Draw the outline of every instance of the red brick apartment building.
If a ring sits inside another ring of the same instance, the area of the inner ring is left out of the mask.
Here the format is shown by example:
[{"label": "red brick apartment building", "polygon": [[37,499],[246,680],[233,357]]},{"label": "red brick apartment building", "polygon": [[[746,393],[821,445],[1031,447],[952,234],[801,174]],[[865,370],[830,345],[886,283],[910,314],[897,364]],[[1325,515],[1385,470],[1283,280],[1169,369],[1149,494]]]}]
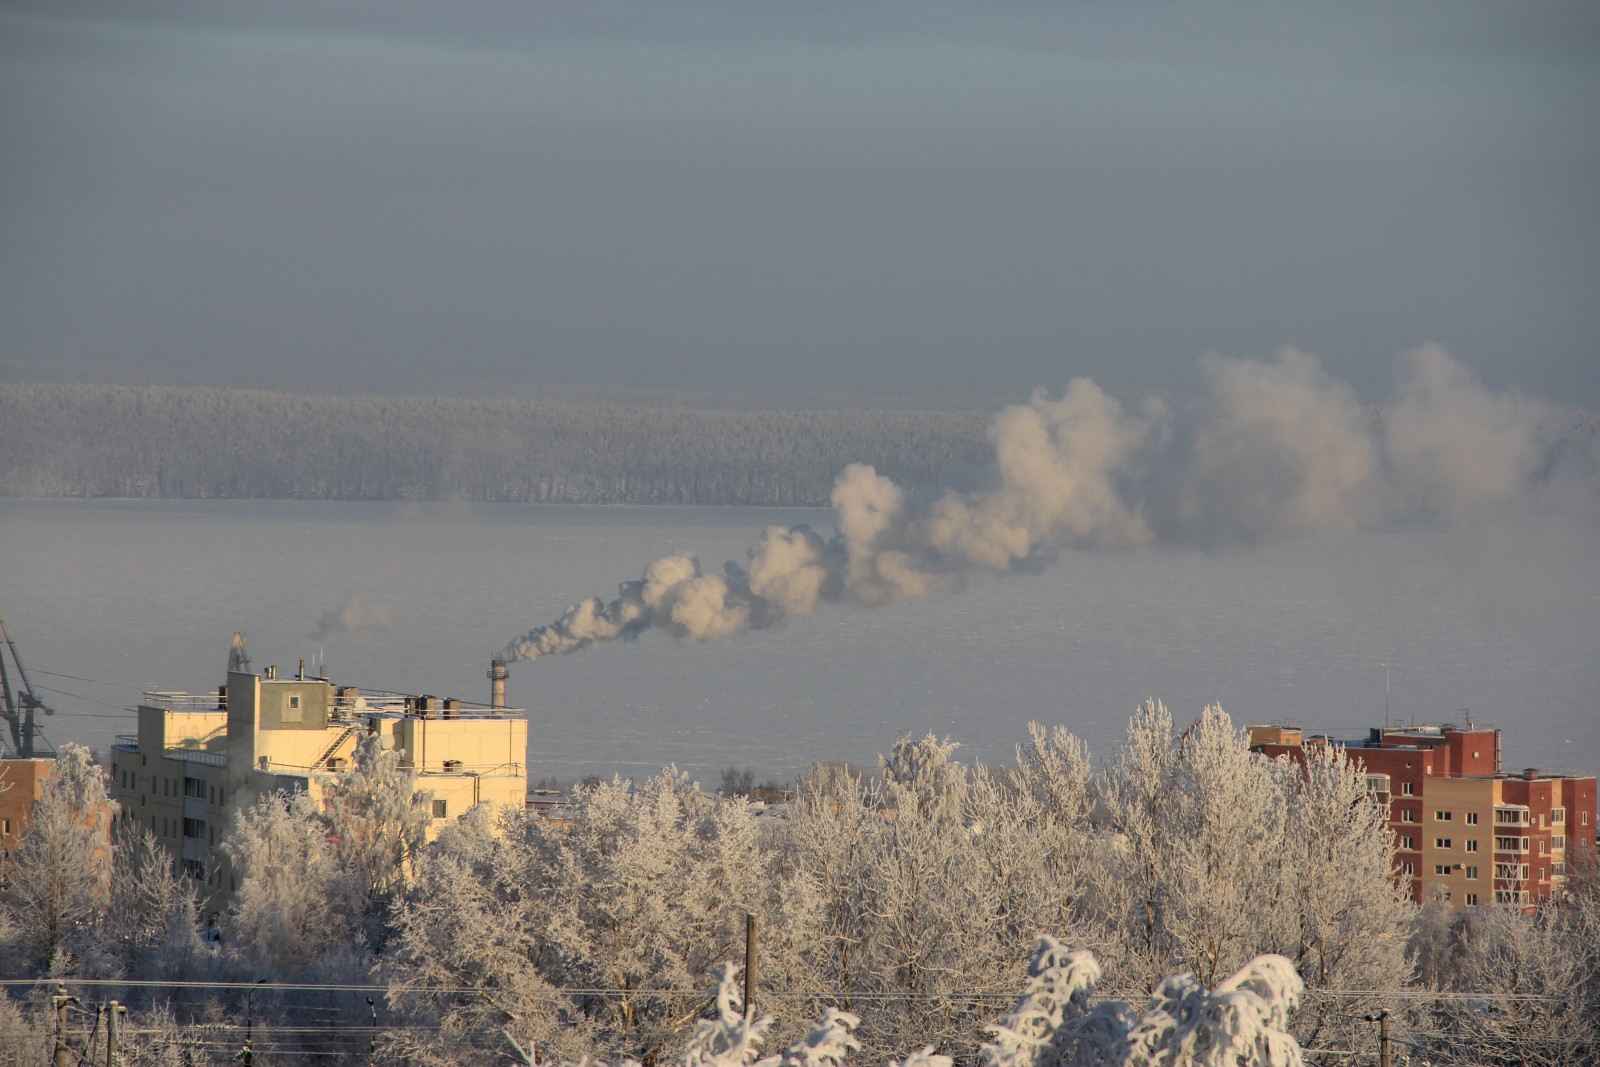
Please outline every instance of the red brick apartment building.
[{"label": "red brick apartment building", "polygon": [[1513,775],[1501,771],[1500,731],[1491,727],[1447,725],[1373,728],[1364,740],[1340,740],[1318,735],[1307,738],[1298,726],[1249,726],[1250,748],[1265,755],[1300,757],[1308,746],[1337,745],[1363,766],[1373,790],[1388,807],[1400,873],[1409,878],[1414,900],[1423,902],[1439,889],[1456,908],[1496,903],[1527,907],[1558,893],[1565,876],[1566,855],[1582,842],[1593,848],[1596,841],[1596,777],[1541,773],[1533,768]]}]

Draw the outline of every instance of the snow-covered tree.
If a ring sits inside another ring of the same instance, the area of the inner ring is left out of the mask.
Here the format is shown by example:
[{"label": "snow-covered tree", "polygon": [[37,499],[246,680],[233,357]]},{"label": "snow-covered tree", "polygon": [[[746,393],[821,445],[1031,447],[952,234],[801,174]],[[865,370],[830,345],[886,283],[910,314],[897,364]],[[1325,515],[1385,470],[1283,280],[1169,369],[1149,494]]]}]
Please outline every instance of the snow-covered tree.
[{"label": "snow-covered tree", "polygon": [[108,902],[95,938],[102,950],[115,960],[119,973],[143,977],[177,973],[199,949],[195,900],[186,879],[176,873],[169,855],[146,826],[126,817],[117,821],[112,837],[112,872]]},{"label": "snow-covered tree", "polygon": [[1102,970],[1088,949],[1070,949],[1049,935],[1040,935],[1028,969],[1025,990],[1015,1009],[985,1028],[994,1037],[981,1049],[990,1067],[1089,1067],[1116,1062],[1125,1050],[1127,1035],[1136,1022],[1127,1005],[1113,1001],[1091,1006],[1094,989]]},{"label": "snow-covered tree", "polygon": [[1436,972],[1448,996],[1435,1003],[1429,1031],[1437,1059],[1539,1067],[1600,1062],[1600,909],[1592,905],[1553,905],[1528,913],[1496,905],[1469,909],[1451,916],[1448,962]]},{"label": "snow-covered tree", "polygon": [[967,818],[969,772],[952,758],[956,745],[930,735],[921,740],[904,737],[881,759],[883,816],[864,856],[862,897],[865,919],[864,977],[884,999],[869,1013],[863,1004],[863,1027],[858,1036],[870,1053],[882,1053],[919,1041],[952,1042],[976,1036],[978,1004],[962,994],[984,990],[996,983],[993,944],[978,889],[973,826]]},{"label": "snow-covered tree", "polygon": [[415,793],[416,772],[402,767],[398,751],[383,748],[383,737],[368,734],[357,748],[352,771],[334,778],[324,790],[323,813],[328,824],[335,862],[347,878],[354,881],[353,890],[362,902],[370,937],[376,944],[383,914],[394,896],[403,891],[415,857],[424,842],[431,815],[425,797]]},{"label": "snow-covered tree", "polygon": [[1267,761],[1250,753],[1243,735],[1219,706],[1209,706],[1180,739],[1176,766],[1162,827],[1164,877],[1169,880],[1165,921],[1179,959],[1194,970],[1200,981],[1208,986],[1258,952],[1259,912],[1270,901],[1278,876],[1271,861],[1263,862],[1261,843],[1278,841],[1283,837],[1287,804]]},{"label": "snow-covered tree", "polygon": [[786,1049],[781,1060],[783,1067],[844,1067],[850,1055],[859,1049],[859,1044],[852,1035],[861,1020],[855,1015],[832,1008],[825,1008],[820,1017],[805,1035]]},{"label": "snow-covered tree", "polygon": [[[683,1067],[748,1067],[756,1061],[766,1034],[774,1022],[770,1016],[760,1016],[745,1012],[739,982],[739,968],[730,962],[714,969],[718,982],[714,995],[715,1015],[696,1024],[683,1055]],[[776,1067],[779,1058],[774,1057],[764,1062],[764,1067]]]},{"label": "snow-covered tree", "polygon": [[687,1006],[679,992],[696,984],[711,965],[742,944],[746,911],[760,912],[767,888],[757,831],[744,802],[708,796],[671,767],[638,788],[620,779],[578,793],[576,817],[570,827],[543,827],[530,821],[543,869],[528,874],[537,881],[547,912],[542,933],[551,949],[547,974],[557,985],[609,991],[577,998],[580,1007],[618,1046],[644,1058],[654,1058],[679,1035]]},{"label": "snow-covered tree", "polygon": [[1095,890],[1095,907],[1102,926],[1121,941],[1123,961],[1132,979],[1151,989],[1174,954],[1166,917],[1172,889],[1167,855],[1170,830],[1166,823],[1172,800],[1178,755],[1171,715],[1160,701],[1146,701],[1129,720],[1125,743],[1107,770],[1102,791],[1112,829],[1090,874]]},{"label": "snow-covered tree", "polygon": [[235,959],[249,962],[268,975],[289,976],[298,973],[332,947],[348,942],[355,935],[355,922],[361,912],[359,894],[351,879],[340,869],[329,836],[328,826],[309,795],[276,793],[259,797],[254,804],[238,813],[235,826],[224,845],[239,883],[224,924],[224,936]]},{"label": "snow-covered tree", "polygon": [[[867,937],[863,872],[885,820],[876,789],[854,768],[842,765],[815,765],[801,778],[790,817],[781,829],[776,872],[783,898],[782,927],[800,936],[800,944],[779,963],[791,989],[830,991],[845,1010],[852,1010],[866,974],[864,959]],[[806,1006],[819,1011],[824,1006],[820,1000]]]},{"label": "snow-covered tree", "polygon": [[419,857],[409,892],[394,910],[395,931],[385,966],[391,1008],[425,1025],[385,1034],[385,1055],[398,1062],[460,1065],[503,1062],[508,1037],[544,1058],[578,1058],[591,1037],[582,1019],[541,973],[549,952],[543,929],[549,909],[525,842],[514,834],[497,837],[488,809],[475,808],[446,827]]},{"label": "snow-covered tree", "polygon": [[25,960],[38,971],[69,967],[71,962],[57,954],[70,953],[73,941],[86,935],[101,915],[107,899],[111,854],[109,831],[114,806],[107,796],[105,777],[85,747],[69,743],[61,748],[50,776],[43,781],[39,798],[32,805],[29,825],[7,863],[5,902],[19,933],[18,937]]},{"label": "snow-covered tree", "polygon": [[1404,957],[1405,928],[1414,912],[1394,876],[1393,844],[1385,810],[1368,788],[1362,767],[1337,746],[1308,748],[1303,763],[1279,760],[1280,785],[1286,797],[1286,820],[1279,857],[1289,906],[1276,909],[1287,924],[1273,948],[1291,959],[1310,985],[1371,990],[1396,989],[1409,976]]},{"label": "snow-covered tree", "polygon": [[1291,963],[1281,956],[1267,955],[1255,958],[1211,991],[1189,974],[1170,976],[1159,984],[1146,1011],[1128,1034],[1128,1051],[1122,1062],[1131,1067],[1166,1067],[1180,1064],[1192,1067],[1298,1067],[1303,1062],[1300,1047],[1288,1031],[1288,1020],[1298,1003],[1304,985]]}]

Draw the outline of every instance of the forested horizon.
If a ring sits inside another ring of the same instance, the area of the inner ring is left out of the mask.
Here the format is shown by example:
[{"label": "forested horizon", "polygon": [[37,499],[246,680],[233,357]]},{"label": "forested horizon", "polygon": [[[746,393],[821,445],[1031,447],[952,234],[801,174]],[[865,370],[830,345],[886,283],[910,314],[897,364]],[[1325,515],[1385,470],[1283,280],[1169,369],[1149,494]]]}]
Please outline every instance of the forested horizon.
[{"label": "forested horizon", "polygon": [[[503,392],[302,392],[259,388],[75,381],[8,381],[0,373],[0,497],[182,499],[412,500],[499,503],[827,506],[837,473],[850,463],[864,463],[912,491],[936,485],[953,471],[981,467],[994,459],[985,429],[1003,401],[983,397],[711,392],[572,386],[507,386]],[[1591,454],[1600,435],[1600,411],[1545,407],[1553,456]],[[1163,395],[1162,402],[1182,410],[1190,398]],[[1368,407],[1376,433],[1381,432],[1381,407]],[[1130,407],[1142,397],[1118,397]]]},{"label": "forested horizon", "polygon": [[983,431],[991,410],[970,400],[928,398],[924,408],[908,398],[680,394],[657,391],[558,389],[500,396],[432,394],[303,394],[259,389],[58,382],[0,382],[0,496],[107,498],[373,500],[433,500],[509,503],[825,506],[837,472],[850,462],[867,462],[905,486],[929,486],[951,465],[985,463],[991,456]]}]

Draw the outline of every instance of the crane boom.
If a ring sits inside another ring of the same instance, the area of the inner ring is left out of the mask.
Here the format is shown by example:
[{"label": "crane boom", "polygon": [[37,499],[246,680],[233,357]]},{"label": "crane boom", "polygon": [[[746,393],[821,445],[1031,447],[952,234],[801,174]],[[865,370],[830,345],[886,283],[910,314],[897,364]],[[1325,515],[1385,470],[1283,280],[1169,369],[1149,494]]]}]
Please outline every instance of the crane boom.
[{"label": "crane boom", "polygon": [[9,651],[21,688],[14,696],[5,668],[4,655],[0,653],[0,695],[5,702],[0,708],[0,716],[6,720],[11,735],[13,751],[24,758],[35,755],[35,736],[37,732],[36,713],[41,710],[48,716],[54,711],[37,698],[4,620],[0,617],[0,637]]}]

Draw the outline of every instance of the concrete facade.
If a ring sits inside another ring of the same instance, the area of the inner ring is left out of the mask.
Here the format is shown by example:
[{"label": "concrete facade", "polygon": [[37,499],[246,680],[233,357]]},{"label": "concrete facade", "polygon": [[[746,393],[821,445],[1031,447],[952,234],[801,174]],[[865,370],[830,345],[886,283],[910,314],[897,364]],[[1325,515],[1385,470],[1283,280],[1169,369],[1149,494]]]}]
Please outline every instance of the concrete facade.
[{"label": "concrete facade", "polygon": [[336,687],[326,679],[301,676],[282,680],[272,667],[261,675],[233,670],[215,694],[147,693],[138,710],[138,733],[119,737],[112,748],[111,789],[121,806],[120,816],[144,823],[200,889],[210,908],[219,908],[236,886],[222,847],[236,812],[274,791],[309,794],[320,803],[325,785],[349,770],[360,739],[370,733],[400,753],[401,765],[417,772],[416,792],[428,795],[433,819],[429,833],[481,802],[521,810],[525,804],[527,723],[519,709],[491,708],[450,699]]},{"label": "concrete facade", "polygon": [[1367,772],[1369,787],[1389,809],[1389,827],[1395,836],[1397,875],[1408,881],[1413,899],[1420,903],[1441,892],[1456,909],[1494,903],[1528,908],[1559,894],[1566,872],[1566,855],[1581,843],[1593,847],[1596,841],[1596,776],[1550,774],[1531,769],[1512,775],[1501,770],[1501,740],[1498,728],[1448,725],[1373,729],[1364,740],[1341,740],[1319,735],[1307,738],[1297,726],[1249,726],[1250,747],[1264,755],[1301,758],[1310,746],[1329,745],[1341,748]]}]

